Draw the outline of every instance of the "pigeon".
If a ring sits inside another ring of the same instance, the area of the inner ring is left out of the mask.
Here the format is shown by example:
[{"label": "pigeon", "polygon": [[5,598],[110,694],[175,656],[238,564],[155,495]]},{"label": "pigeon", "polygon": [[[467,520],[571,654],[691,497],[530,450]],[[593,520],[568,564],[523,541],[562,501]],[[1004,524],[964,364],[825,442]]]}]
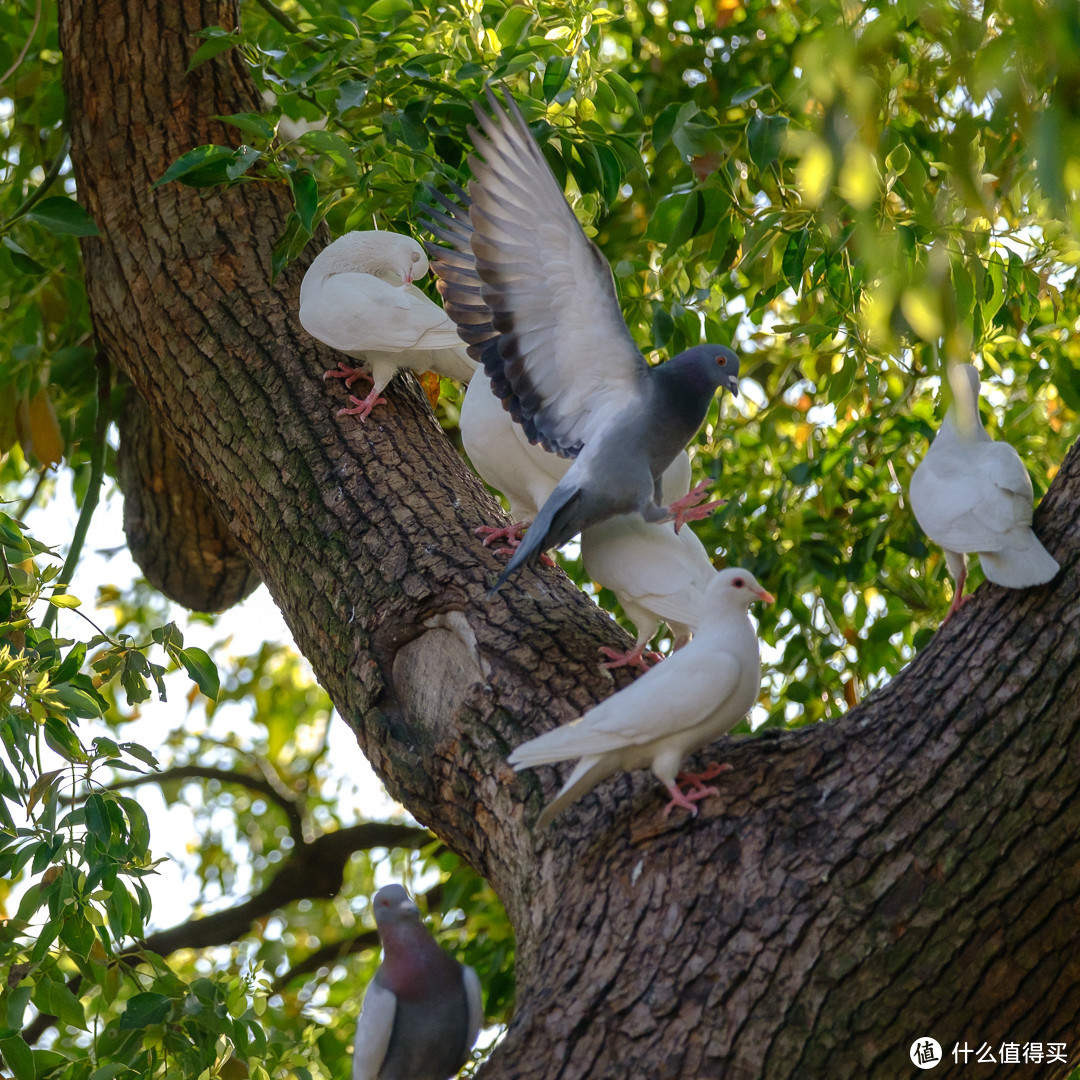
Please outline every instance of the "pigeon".
[{"label": "pigeon", "polygon": [[350,395],[352,406],[339,410],[339,415],[355,415],[364,420],[375,406],[386,402],[379,395],[400,368],[407,367],[418,373],[429,370],[468,383],[477,366],[469,358],[455,326],[442,309],[411,283],[427,274],[429,260],[420,245],[409,236],[385,231],[352,231],[331,242],[313,261],[301,282],[299,320],[305,330],[320,341],[352,357],[364,360],[371,372],[340,362],[338,369],[326,372],[325,378],[342,378],[349,390],[357,380],[371,381],[372,389],[364,400]]},{"label": "pigeon", "polygon": [[909,490],[912,511],[927,536],[944,549],[947,566],[956,583],[946,620],[966,601],[963,591],[967,575],[967,553],[978,552],[983,572],[989,581],[1011,588],[1025,588],[1050,581],[1059,570],[1059,563],[1048,553],[1032,531],[1033,491],[1031,480],[1016,450],[1007,443],[993,441],[983,426],[978,409],[980,378],[974,366],[967,364],[949,366],[949,376],[955,396],[938,433],[912,477]]},{"label": "pigeon", "polygon": [[659,505],[658,481],[663,471],[696,434],[718,389],[738,390],[739,359],[728,346],[709,344],[695,346],[652,368],[636,346],[621,315],[610,266],[600,251],[586,236],[512,98],[509,114],[488,90],[492,116],[475,107],[483,133],[469,129],[479,155],[468,158],[474,177],[458,204],[437,191],[433,195],[446,212],[430,207],[427,228],[450,248],[430,247],[444,305],[475,360],[482,362],[494,390],[530,440],[574,461],[546,501],[492,591],[547,549],[562,544],[588,526],[618,514],[637,513],[650,522],[703,518],[713,507],[696,505],[704,496],[703,485],[672,506]]},{"label": "pigeon", "polygon": [[[648,523],[635,513],[617,516],[584,529],[581,535],[581,554],[586,571],[594,581],[614,592],[626,616],[635,624],[638,632],[634,648],[622,653],[604,646],[601,651],[609,658],[603,667],[648,666],[645,649],[663,622],[667,622],[675,636],[674,649],[679,649],[688,642],[701,619],[703,592],[717,572],[704,546],[690,527],[676,533],[672,523]],[[690,484],[690,462],[686,452],[679,454],[663,476],[663,492],[665,499],[687,494]]]},{"label": "pigeon", "polygon": [[696,801],[718,790],[700,783],[701,776],[685,775],[695,788],[684,794],[676,780],[683,757],[731,730],[751,709],[761,688],[758,638],[748,616],[749,605],[757,600],[772,602],[772,598],[745,569],[729,568],[718,572],[705,589],[697,632],[689,644],[577,719],[518,746],[507,759],[516,770],[576,758],[580,759],[558,793],[539,815],[537,829],[548,825],[558,813],[616,771],[650,766],[670,795],[665,815],[678,805],[696,816]]},{"label": "pigeon", "polygon": [[458,1072],[475,1043],[483,1019],[480,983],[474,970],[459,963],[440,948],[421,921],[419,911],[403,887],[395,884],[380,889],[371,901],[383,950],[383,960],[366,992],[356,1032],[352,1080],[447,1080]]},{"label": "pigeon", "polygon": [[462,402],[459,420],[462,445],[473,467],[483,480],[507,498],[514,523],[506,527],[483,525],[476,530],[487,546],[500,539],[509,546],[498,550],[511,552],[521,541],[525,527],[533,520],[572,462],[528,441],[519,425],[515,424],[493,392],[487,378],[476,378],[469,383]]}]

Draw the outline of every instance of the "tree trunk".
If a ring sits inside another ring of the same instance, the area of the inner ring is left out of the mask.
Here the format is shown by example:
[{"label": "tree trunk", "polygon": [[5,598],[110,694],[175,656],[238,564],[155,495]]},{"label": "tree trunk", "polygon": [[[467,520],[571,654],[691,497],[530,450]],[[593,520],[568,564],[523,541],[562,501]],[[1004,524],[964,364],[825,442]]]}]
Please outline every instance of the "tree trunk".
[{"label": "tree trunk", "polygon": [[1080,744],[1077,575],[1080,457],[1070,454],[1043,505],[1039,531],[1065,568],[1051,587],[1017,593],[986,586],[899,678],[837,723],[724,744],[733,771],[696,820],[662,817],[659,787],[644,773],[613,778],[538,836],[530,824],[559,781],[554,768],[513,776],[504,757],[522,739],[576,716],[613,687],[594,662],[598,644],[626,644],[619,631],[555,570],[528,571],[491,601],[484,594],[499,564],[471,535],[497,508],[447,444],[411,379],[399,379],[369,422],[335,416],[344,391],[320,376],[337,358],[302,333],[296,318],[298,284],[312,251],[270,286],[270,250],[289,209],[285,186],[258,182],[200,194],[174,184],[148,189],[176,156],[202,143],[235,141],[211,116],[258,109],[253,86],[233,53],[184,74],[203,26],[235,26],[237,12],[226,0],[62,0],[61,31],[79,196],[103,234],[83,244],[96,333],[195,473],[281,608],[297,641],[391,793],[487,876],[505,903],[518,937],[518,1009],[509,1033],[484,1077],[784,1078],[913,1075],[908,1046],[927,1034],[944,1045],[947,1064],[932,1075],[1012,1076],[1011,1066],[953,1065],[953,1046],[1072,1040],[1080,1003]]}]

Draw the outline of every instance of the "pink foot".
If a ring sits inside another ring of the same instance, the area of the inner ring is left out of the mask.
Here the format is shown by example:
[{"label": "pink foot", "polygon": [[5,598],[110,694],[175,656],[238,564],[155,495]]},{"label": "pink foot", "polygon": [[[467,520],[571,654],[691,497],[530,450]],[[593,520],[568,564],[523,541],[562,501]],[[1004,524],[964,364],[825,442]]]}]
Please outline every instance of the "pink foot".
[{"label": "pink foot", "polygon": [[346,388],[350,389],[355,381],[362,380],[373,382],[372,376],[365,370],[359,367],[351,367],[340,360],[338,368],[326,371],[322,379],[341,378],[345,381]]},{"label": "pink foot", "polygon": [[[482,537],[484,546],[488,546],[497,541],[503,541],[506,545],[494,549],[494,554],[511,556],[523,540],[524,530],[528,527],[528,522],[520,522],[504,527],[500,527],[481,525],[474,530],[474,535]],[[553,559],[545,553],[541,553],[539,560],[545,566],[552,567],[556,565]]]},{"label": "pink foot", "polygon": [[[509,526],[501,527],[482,525],[477,527],[474,531],[474,536],[483,537],[483,546],[488,546],[497,541],[503,541],[516,547],[521,543],[527,522],[516,522]],[[505,550],[513,551],[513,547]]]},{"label": "pink foot", "polygon": [[363,400],[350,393],[349,397],[352,407],[345,407],[337,411],[337,416],[357,416],[362,420],[367,418],[375,406],[388,403],[373,389]]},{"label": "pink foot", "polygon": [[[732,770],[732,766],[727,763],[719,763],[714,761],[709,763],[705,770],[699,773],[680,772],[676,778],[676,785],[690,784],[693,792],[706,788],[706,781],[712,780],[724,773]],[[716,788],[709,788],[709,793],[716,793]]]},{"label": "pink foot", "polygon": [[664,658],[655,651],[645,650],[645,646],[641,645],[622,652],[607,646],[600,647],[600,652],[608,658],[608,662],[602,662],[600,666],[608,670],[630,666],[637,667],[644,671],[649,669],[650,665],[660,661]]},{"label": "pink foot", "polygon": [[718,500],[701,505],[697,505],[707,496],[708,480],[701,482],[685,496],[671,503],[668,509],[674,518],[676,533],[685,522],[691,520],[701,520],[707,517],[715,510],[725,505],[726,500]]}]

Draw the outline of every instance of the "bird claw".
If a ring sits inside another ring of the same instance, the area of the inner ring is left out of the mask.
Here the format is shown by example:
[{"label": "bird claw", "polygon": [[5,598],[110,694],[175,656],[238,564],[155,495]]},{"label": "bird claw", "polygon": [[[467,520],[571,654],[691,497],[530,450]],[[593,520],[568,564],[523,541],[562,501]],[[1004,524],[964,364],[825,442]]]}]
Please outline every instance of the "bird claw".
[{"label": "bird claw", "polygon": [[483,545],[488,546],[497,541],[503,541],[513,546],[508,549],[500,549],[500,553],[507,550],[512,552],[522,541],[526,522],[516,522],[511,525],[502,527],[483,525],[474,528],[474,536],[483,537]]},{"label": "bird claw", "polygon": [[[694,798],[693,792],[706,791],[706,781],[712,780],[724,773],[732,770],[732,766],[727,763],[719,763],[714,761],[709,763],[701,773],[680,772],[676,777],[676,785],[690,784],[691,792],[687,797]],[[718,793],[716,788],[707,788],[708,793]]]},{"label": "bird claw", "polygon": [[696,486],[685,496],[671,503],[667,509],[673,517],[677,533],[682,525],[691,520],[701,520],[707,517],[715,510],[725,505],[726,500],[717,500],[700,505],[702,499],[706,498],[709,481],[705,480],[701,482]]},{"label": "bird claw", "polygon": [[[488,546],[497,541],[502,541],[507,545],[494,549],[494,554],[512,556],[523,540],[523,535],[528,523],[524,522],[518,522],[509,526],[501,527],[482,525],[474,529],[474,536],[483,537],[483,546]],[[555,561],[545,553],[540,553],[539,560],[542,564],[549,567],[556,567]]]},{"label": "bird claw", "polygon": [[[668,816],[675,807],[686,809],[692,817],[698,814],[697,802],[709,796],[720,794],[719,789],[704,782],[731,770],[732,766],[726,763],[711,762],[701,773],[692,773],[682,772],[678,774],[674,783],[667,786],[671,798],[664,810],[664,815]],[[690,784],[692,789],[684,793],[679,784]]]},{"label": "bird claw", "polygon": [[964,595],[958,592],[954,594],[952,602],[947,612],[940,625],[943,626],[953,617],[953,615],[974,598],[974,594]]},{"label": "bird claw", "polygon": [[349,399],[353,407],[345,407],[337,411],[337,416],[358,416],[362,421],[369,416],[374,407],[380,404],[387,404],[386,400],[380,396],[373,390],[366,398],[362,399],[350,394]]},{"label": "bird claw", "polygon": [[630,666],[639,668],[643,671],[648,670],[651,664],[658,662],[664,658],[657,652],[636,647],[625,651],[620,651],[608,646],[602,646],[599,651],[605,656],[609,658],[607,662],[601,662],[601,667],[609,670]]},{"label": "bird claw", "polygon": [[344,379],[346,388],[351,389],[353,383],[360,379],[374,383],[373,376],[361,367],[351,367],[340,360],[338,368],[326,371],[322,379],[340,378]]}]

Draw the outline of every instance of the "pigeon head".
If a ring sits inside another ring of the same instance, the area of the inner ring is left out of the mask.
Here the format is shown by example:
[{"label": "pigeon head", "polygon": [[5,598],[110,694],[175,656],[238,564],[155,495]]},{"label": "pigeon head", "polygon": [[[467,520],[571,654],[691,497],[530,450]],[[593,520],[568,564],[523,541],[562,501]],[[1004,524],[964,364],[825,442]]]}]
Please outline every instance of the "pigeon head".
[{"label": "pigeon head", "polygon": [[670,363],[678,366],[687,380],[694,388],[711,394],[718,387],[726,388],[738,396],[739,357],[727,346],[702,344],[683,351],[673,358]]},{"label": "pigeon head", "polygon": [[718,572],[706,589],[706,600],[709,607],[737,605],[748,609],[751,604],[759,600],[768,603],[774,602],[774,597],[763,588],[749,571],[739,568],[727,568]]},{"label": "pigeon head", "polygon": [[380,889],[373,898],[372,906],[377,926],[380,931],[407,923],[420,923],[419,909],[402,886],[395,884]]},{"label": "pigeon head", "polygon": [[409,236],[382,230],[359,230],[344,234],[325,248],[316,259],[326,276],[338,273],[367,273],[385,280],[394,285],[409,284],[425,275],[429,267],[428,259],[419,243]]}]

